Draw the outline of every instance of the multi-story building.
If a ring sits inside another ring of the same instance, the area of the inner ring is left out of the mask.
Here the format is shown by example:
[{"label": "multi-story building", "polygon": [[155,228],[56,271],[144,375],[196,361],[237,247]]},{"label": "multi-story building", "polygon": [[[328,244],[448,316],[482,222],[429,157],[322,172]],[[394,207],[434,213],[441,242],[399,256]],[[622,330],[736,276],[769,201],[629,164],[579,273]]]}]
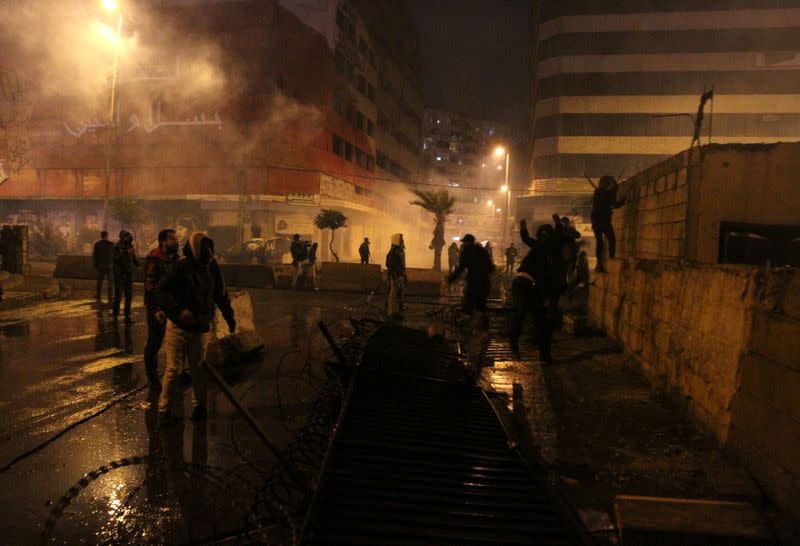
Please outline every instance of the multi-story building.
[{"label": "multi-story building", "polygon": [[502,123],[473,119],[459,113],[437,109],[426,109],[423,121],[423,165],[426,171],[425,181],[433,187],[445,187],[457,197],[456,211],[446,230],[447,236],[453,238],[470,231],[482,240],[502,241],[503,219],[507,212],[507,195],[499,191],[505,180],[505,156],[497,157],[494,153],[497,146],[511,147],[512,143],[510,127]]},{"label": "multi-story building", "polygon": [[[375,190],[380,174],[376,160],[378,62],[366,28],[345,11],[332,10],[334,37],[315,29],[276,0],[180,1],[154,0],[139,7],[135,17],[125,17],[126,31],[138,37],[120,58],[114,122],[107,122],[107,109],[91,110],[95,104],[107,104],[107,87],[90,96],[64,88],[61,93],[38,96],[14,127],[3,122],[0,138],[12,144],[0,147],[5,182],[0,187],[0,218],[30,224],[32,233],[44,233],[49,226],[57,230],[59,241],[70,250],[82,250],[102,226],[104,197],[131,196],[146,208],[149,219],[137,228],[140,241],[150,241],[158,228],[169,224],[209,230],[221,249],[251,235],[257,225],[264,237],[286,237],[296,232],[319,241],[322,258],[326,258],[329,233],[313,227],[313,218],[321,207],[341,209],[349,218],[350,227],[336,236],[335,250],[342,256],[352,257],[363,235],[377,240],[376,255],[392,230],[402,231],[402,220],[386,214],[388,205]],[[15,68],[36,67],[30,74],[42,74],[39,57],[24,58],[29,52],[11,42],[0,60],[4,83]],[[105,192],[105,158],[110,158],[110,187]],[[135,57],[147,52],[147,63]],[[47,70],[69,70],[68,64]]]},{"label": "multi-story building", "polygon": [[376,159],[380,172],[408,181],[416,180],[419,173],[420,163],[420,148],[424,103],[422,97],[422,63],[417,29],[410,12],[402,2],[365,0],[351,0],[354,8],[365,23],[372,37],[378,73],[377,98],[377,108]]},{"label": "multi-story building", "polygon": [[524,199],[537,217],[546,219],[554,207],[564,212],[585,210],[585,195],[592,191],[583,174],[596,178],[604,174],[629,176],[690,146],[694,128],[693,119],[704,91],[714,89],[714,99],[706,105],[701,137],[702,143],[793,141],[800,137],[800,0],[740,0],[721,2],[714,0],[536,0],[531,6],[532,50],[532,116],[533,146],[530,163],[530,188],[534,196]]}]

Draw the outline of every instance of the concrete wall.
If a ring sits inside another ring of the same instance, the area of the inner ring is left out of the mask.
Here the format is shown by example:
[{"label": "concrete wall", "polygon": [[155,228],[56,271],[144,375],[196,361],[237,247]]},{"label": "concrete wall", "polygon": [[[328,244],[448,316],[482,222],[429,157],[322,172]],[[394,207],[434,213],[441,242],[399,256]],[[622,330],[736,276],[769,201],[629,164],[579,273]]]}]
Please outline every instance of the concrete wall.
[{"label": "concrete wall", "polygon": [[687,228],[687,258],[707,263],[718,263],[720,221],[730,221],[763,224],[800,225],[800,143],[778,143],[761,145],[724,145],[706,147],[699,175],[691,177],[689,198],[690,206]]},{"label": "concrete wall", "polygon": [[614,225],[618,241],[618,256],[631,256],[643,258],[669,258],[682,257],[704,263],[718,263],[720,223],[725,221],[763,224],[800,225],[800,143],[777,143],[760,145],[710,145],[683,152],[638,174],[621,184],[619,195],[626,195],[626,204],[615,212]]},{"label": "concrete wall", "polygon": [[728,444],[747,464],[753,474],[778,505],[787,508],[796,521],[800,521],[800,272],[774,272],[766,284],[762,297],[753,312],[752,330],[748,340],[747,351],[741,363],[739,388],[733,401],[731,430]]},{"label": "concrete wall", "polygon": [[691,265],[684,262],[661,260],[630,259],[609,260],[607,275],[597,275],[590,291],[589,320],[592,327],[601,329],[622,342],[626,351],[637,360],[651,381],[657,386],[676,391],[685,397],[690,414],[706,429],[714,433],[722,444],[727,440],[731,418],[731,403],[738,387],[739,363],[746,350],[746,342],[751,320],[750,309],[754,300],[756,270],[752,267]]},{"label": "concrete wall", "polygon": [[680,260],[623,258],[608,261],[608,275],[596,275],[590,294],[589,323],[621,342],[625,351],[636,360],[654,385],[680,394],[686,401],[688,411],[697,423],[740,457],[778,505],[800,519],[800,336],[800,272],[788,269],[766,270],[748,266],[710,265]]},{"label": "concrete wall", "polygon": [[618,241],[618,255],[651,258],[665,257],[670,258],[684,256],[686,251],[686,229],[688,205],[688,194],[686,156],[678,155],[649,169],[626,181],[621,187],[618,196],[626,196],[626,204],[616,211],[613,219]]}]

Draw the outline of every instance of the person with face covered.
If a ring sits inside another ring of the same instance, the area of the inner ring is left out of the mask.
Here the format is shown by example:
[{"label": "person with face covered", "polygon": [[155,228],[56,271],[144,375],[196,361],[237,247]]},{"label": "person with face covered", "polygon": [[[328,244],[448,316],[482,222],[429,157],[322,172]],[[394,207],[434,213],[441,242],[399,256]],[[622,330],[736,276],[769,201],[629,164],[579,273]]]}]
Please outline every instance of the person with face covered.
[{"label": "person with face covered", "polygon": [[230,333],[235,333],[236,325],[234,314],[220,268],[214,257],[214,243],[204,232],[195,232],[190,237],[183,249],[184,255],[158,284],[156,294],[161,309],[167,319],[165,337],[166,369],[162,382],[162,391],[159,403],[159,419],[165,423],[170,423],[174,418],[172,410],[182,391],[179,385],[179,378],[185,361],[192,376],[193,419],[204,419],[206,415],[206,375],[199,365],[205,357],[211,326],[217,306],[227,323]]},{"label": "person with face covered", "polygon": [[124,320],[127,325],[134,322],[131,316],[131,310],[133,291],[133,277],[136,270],[140,265],[133,245],[133,235],[129,232],[124,230],[119,233],[119,239],[114,248],[113,262],[114,292],[114,300],[112,314],[115,320],[119,314],[121,301],[124,293]]},{"label": "person with face covered", "polygon": [[516,358],[520,358],[519,341],[526,316],[532,314],[535,322],[540,361],[547,363],[552,362],[551,349],[553,322],[549,312],[553,309],[550,303],[559,291],[558,264],[560,257],[554,226],[544,225],[538,227],[535,238],[530,236],[526,221],[522,220],[520,224],[520,239],[531,249],[522,261],[512,282],[512,292],[513,312],[510,331],[510,341],[512,353]]},{"label": "person with face covered", "polygon": [[461,238],[462,246],[458,264],[454,271],[447,277],[447,283],[452,284],[466,271],[466,284],[463,296],[463,310],[469,316],[475,311],[481,313],[482,328],[488,327],[485,317],[487,310],[487,302],[490,286],[490,275],[495,269],[490,256],[486,249],[478,243],[472,234],[467,234]]},{"label": "person with face covered", "polygon": [[148,336],[144,351],[144,362],[148,381],[151,387],[161,387],[157,372],[158,364],[158,353],[162,345],[166,329],[166,316],[155,296],[156,287],[177,261],[179,245],[175,230],[171,229],[165,229],[158,233],[158,246],[150,252],[145,261],[145,302],[148,331]]}]

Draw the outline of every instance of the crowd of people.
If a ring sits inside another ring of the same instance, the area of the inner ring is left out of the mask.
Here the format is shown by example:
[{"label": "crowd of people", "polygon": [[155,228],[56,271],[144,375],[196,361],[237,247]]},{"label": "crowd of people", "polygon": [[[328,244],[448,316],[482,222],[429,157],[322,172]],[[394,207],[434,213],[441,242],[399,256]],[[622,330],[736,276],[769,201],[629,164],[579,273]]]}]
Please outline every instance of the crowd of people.
[{"label": "crowd of people", "polygon": [[[218,307],[232,335],[236,329],[235,316],[220,268],[214,256],[214,241],[203,232],[196,232],[190,235],[179,257],[179,245],[175,230],[165,229],[158,233],[158,246],[149,253],[144,264],[145,290],[144,297],[148,330],[144,354],[145,369],[150,387],[162,391],[158,403],[159,420],[166,424],[172,423],[176,417],[175,410],[182,392],[179,379],[188,371],[192,385],[193,419],[204,419],[206,415],[206,375],[199,368],[205,356],[210,339],[211,325]],[[107,232],[103,231],[93,250],[94,265],[97,273],[96,298],[100,302],[103,282],[108,284],[108,301],[113,319],[118,320],[121,302],[124,295],[124,320],[126,324],[132,324],[131,309],[134,275],[139,266],[132,233],[122,230],[116,243],[109,241]],[[162,379],[158,375],[158,354],[163,344],[166,356],[166,368]]]},{"label": "crowd of people", "polygon": [[[190,235],[179,257],[179,244],[175,229],[165,229],[158,233],[158,246],[147,255],[144,266],[144,298],[148,331],[144,354],[145,369],[150,387],[161,390],[158,406],[160,420],[169,423],[174,419],[174,407],[180,395],[179,379],[188,371],[192,378],[193,419],[203,419],[206,415],[205,374],[198,369],[206,354],[213,318],[218,307],[232,335],[236,329],[236,321],[222,274],[214,255],[214,241],[203,232],[198,231]],[[525,220],[520,221],[519,236],[528,250],[514,272],[519,251],[512,242],[504,251],[506,274],[512,275],[511,294],[513,310],[510,328],[511,351],[519,356],[519,342],[526,316],[531,315],[535,324],[540,360],[552,362],[552,333],[560,321],[560,299],[579,290],[588,290],[589,279],[588,260],[580,235],[568,218],[553,214],[553,224],[540,225],[532,235]],[[111,243],[105,230],[94,246],[93,258],[96,275],[96,300],[101,302],[103,282],[107,283],[107,298],[113,320],[118,320],[121,308],[126,325],[134,322],[131,313],[134,275],[140,266],[135,250],[133,233],[122,230],[116,243]],[[454,242],[447,248],[448,266],[447,283],[452,284],[466,273],[463,301],[464,313],[478,317],[479,328],[488,330],[487,302],[491,287],[490,276],[495,270],[492,244],[488,241],[483,245],[470,233],[460,238],[460,247]],[[591,220],[597,243],[597,271],[605,271],[605,243],[612,258],[615,252],[615,237],[611,221],[613,209],[623,205],[624,199],[617,199],[617,183],[613,177],[603,176],[595,187]],[[386,315],[390,319],[403,317],[405,287],[407,283],[405,245],[402,233],[391,235],[391,245],[385,260],[388,284]],[[318,244],[294,234],[289,248],[294,269],[291,285],[294,289],[306,278],[316,290],[316,265]],[[370,240],[365,237],[358,249],[361,264],[370,264]],[[162,378],[158,377],[158,354],[163,345],[166,353],[166,369]],[[4,227],[3,258],[7,259],[10,236]]]}]

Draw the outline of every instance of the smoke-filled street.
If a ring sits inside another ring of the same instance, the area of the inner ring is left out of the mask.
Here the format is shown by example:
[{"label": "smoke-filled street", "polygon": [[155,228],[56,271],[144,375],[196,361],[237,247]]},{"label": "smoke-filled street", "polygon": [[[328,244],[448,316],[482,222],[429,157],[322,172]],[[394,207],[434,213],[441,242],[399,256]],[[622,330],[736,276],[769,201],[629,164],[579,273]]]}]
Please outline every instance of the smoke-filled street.
[{"label": "smoke-filled street", "polygon": [[[97,305],[88,293],[0,314],[0,354],[2,358],[2,433],[0,491],[6,514],[2,528],[6,543],[23,544],[36,543],[53,507],[84,475],[118,459],[145,456],[166,466],[171,461],[225,469],[255,479],[255,471],[241,472],[243,463],[252,457],[264,471],[272,468],[273,456],[235,415],[235,410],[215,390],[209,400],[209,421],[197,423],[186,419],[169,429],[159,428],[152,393],[146,386],[142,354],[147,327],[143,319],[132,325],[114,324],[105,305]],[[328,352],[315,324],[324,319],[336,332],[337,320],[354,313],[347,304],[362,304],[364,296],[278,293],[253,292],[255,327],[269,337],[263,357],[221,373],[281,450],[304,423],[325,382],[320,370]],[[188,514],[184,513],[197,491],[183,487],[181,470],[170,468],[155,469],[153,461],[114,470],[86,487],[57,520],[53,532],[59,543],[119,541],[125,539],[185,542],[211,536],[213,527],[235,529],[247,511],[230,507],[230,495],[241,494],[233,482],[213,491]],[[142,319],[140,305],[134,305],[134,317]],[[187,397],[187,415],[192,411]],[[135,528],[124,528],[131,521]]]},{"label": "smoke-filled street", "polygon": [[2,544],[267,544],[649,546],[656,544],[800,546],[800,21],[798,0],[0,0],[0,529]]}]

